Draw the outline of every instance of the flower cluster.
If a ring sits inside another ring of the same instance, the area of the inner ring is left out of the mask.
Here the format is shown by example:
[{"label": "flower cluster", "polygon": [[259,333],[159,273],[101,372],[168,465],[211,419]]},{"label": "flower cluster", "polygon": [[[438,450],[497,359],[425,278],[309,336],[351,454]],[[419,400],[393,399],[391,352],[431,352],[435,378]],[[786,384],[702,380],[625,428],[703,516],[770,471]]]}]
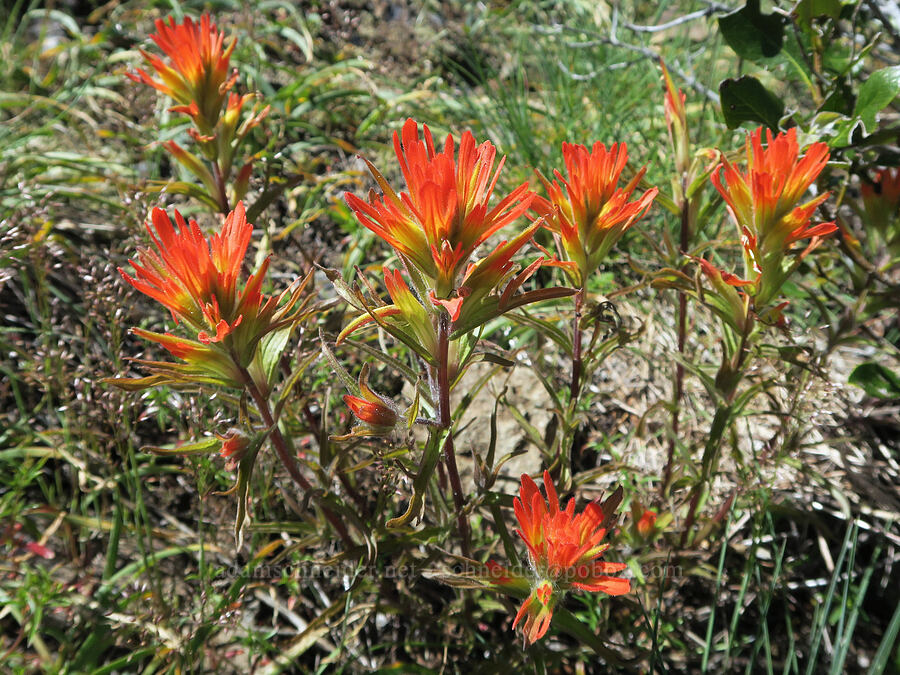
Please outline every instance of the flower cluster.
[{"label": "flower cluster", "polygon": [[[837,230],[833,222],[811,224],[812,215],[830,193],[823,193],[803,203],[801,199],[823,170],[830,156],[826,143],[813,143],[801,157],[795,129],[773,136],[770,130],[766,130],[767,145],[763,146],[763,129],[760,128],[748,135],[746,143],[746,173],[724,158],[712,175],[711,180],[727,204],[728,210],[736,224],[742,243],[746,280],[732,277],[728,284],[746,287],[758,312],[776,297],[787,278],[803,258],[821,242],[821,238]],[[809,244],[797,255],[787,262],[786,255],[794,243],[811,238]]]},{"label": "flower cluster", "polygon": [[170,16],[168,25],[162,18],[155,22],[156,32],[149,36],[169,59],[170,63],[141,49],[141,54],[160,79],[155,81],[144,69],[138,69],[135,74],[127,73],[135,81],[150,85],[180,104],[172,110],[189,115],[203,132],[211,133],[219,117],[225,97],[237,79],[237,72],[229,73],[229,62],[236,43],[233,38],[226,47],[224,42],[225,36],[217,28],[208,15],[204,14],[198,23],[187,16],[182,24],[176,24],[175,19]]},{"label": "flower cluster", "polygon": [[[546,634],[556,605],[570,588],[619,595],[630,592],[630,581],[625,578],[609,576],[625,569],[625,563],[604,562],[600,559],[610,546],[602,543],[617,517],[616,512],[623,496],[621,487],[603,502],[595,501],[588,504],[582,512],[576,514],[574,497],[563,510],[549,474],[546,470],[543,475],[546,500],[532,479],[526,474],[522,474],[519,496],[514,501],[514,509],[519,525],[518,533],[527,546],[529,562],[534,575],[530,581],[531,590],[515,617],[513,628],[520,626],[527,642],[531,644]],[[521,580],[506,570],[498,576],[498,585],[511,587],[521,585]]]},{"label": "flower cluster", "polygon": [[569,289],[544,289],[527,292],[518,292],[543,261],[541,257],[518,272],[514,256],[530,241],[540,224],[529,224],[510,239],[499,242],[485,257],[474,259],[477,249],[499,230],[524,215],[536,197],[525,182],[494,203],[490,203],[505,159],[496,162],[496,149],[489,141],[477,145],[470,131],[463,134],[457,151],[453,136],[447,135],[441,152],[436,149],[430,129],[409,119],[394,137],[394,148],[408,191],[397,194],[373,164],[366,162],[382,193],[370,192],[368,202],[349,192],[344,196],[361,223],[393,247],[408,274],[409,284],[397,269],[384,271],[385,285],[392,303],[381,307],[368,307],[339,334],[338,342],[362,326],[376,321],[418,352],[425,360],[433,363],[438,343],[438,324],[443,311],[453,327],[454,340],[506,311],[531,302],[571,294]]},{"label": "flower cluster", "polygon": [[544,218],[546,225],[561,241],[561,259],[552,263],[564,268],[574,286],[581,288],[625,232],[644,215],[658,192],[657,188],[651,188],[634,201],[630,201],[646,170],[642,167],[624,187],[619,187],[619,181],[628,161],[627,144],[613,144],[609,149],[602,143],[596,142],[590,150],[582,145],[563,143],[562,150],[568,178],[564,178],[559,171],[554,171],[555,180],[551,182],[540,176],[550,198],[536,197],[533,210]]},{"label": "flower cluster", "polygon": [[143,57],[159,79],[155,79],[143,69],[127,74],[132,80],[149,85],[171,98],[179,104],[169,109],[189,116],[194,126],[188,133],[198,145],[203,159],[171,140],[163,144],[177,162],[202,182],[206,192],[199,191],[193,186],[176,183],[169,186],[169,190],[197,197],[212,207],[224,213],[246,193],[252,169],[252,159],[247,159],[234,177],[230,199],[226,192],[238,150],[251,130],[267,116],[270,107],[253,111],[241,122],[243,107],[255,97],[251,94],[240,95],[231,91],[237,80],[237,71],[229,72],[230,58],[235,46],[233,39],[226,46],[223,34],[205,13],[197,23],[188,16],[181,25],[170,17],[168,22],[156,20],[156,32],[150,36],[170,61],[142,50]]},{"label": "flower cluster", "polygon": [[268,297],[260,292],[269,264],[268,257],[256,273],[250,275],[242,290],[238,282],[253,228],[247,221],[243,204],[239,202],[235,210],[226,217],[220,232],[207,239],[195,220],[187,221],[175,210],[175,225],[163,209],[154,209],[147,229],[156,250],[145,248],[138,249],[137,261],[131,261],[136,276],[119,269],[125,280],[138,290],[159,302],[170,311],[174,320],[189,327],[193,335],[189,338],[135,328],[133,333],[160,344],[186,364],[143,361],[151,370],[179,380],[216,383],[231,387],[243,387],[245,369],[251,366],[261,339],[269,333],[289,325],[296,320],[300,308],[295,308],[304,290],[303,284],[287,290],[278,296]]},{"label": "flower cluster", "polygon": [[394,147],[408,192],[397,194],[372,164],[366,162],[383,193],[380,197],[371,192],[367,202],[348,192],[346,201],[362,223],[392,246],[404,262],[408,262],[432,282],[436,296],[445,300],[458,286],[459,278],[477,248],[493,234],[525,213],[535,196],[524,182],[491,207],[490,202],[505,160],[501,159],[495,171],[496,148],[488,141],[476,145],[473,135],[467,131],[461,137],[457,158],[453,136],[447,135],[441,152],[436,151],[432,135],[426,124],[421,138],[417,122],[409,118],[403,126],[402,134],[394,133]]}]

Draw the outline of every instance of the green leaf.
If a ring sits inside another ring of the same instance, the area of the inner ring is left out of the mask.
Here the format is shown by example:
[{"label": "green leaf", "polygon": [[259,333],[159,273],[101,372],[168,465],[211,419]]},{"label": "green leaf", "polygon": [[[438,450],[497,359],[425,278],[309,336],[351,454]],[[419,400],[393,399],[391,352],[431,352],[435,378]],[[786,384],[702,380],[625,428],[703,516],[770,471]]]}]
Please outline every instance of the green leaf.
[{"label": "green leaf", "polygon": [[848,382],[863,389],[867,395],[877,398],[886,399],[900,398],[900,376],[881,364],[873,362],[866,362],[856,367],[849,377]]},{"label": "green leaf", "polygon": [[126,391],[143,391],[150,388],[176,382],[172,378],[159,374],[138,378],[125,377],[123,378],[104,378],[99,382],[115,386]]},{"label": "green leaf", "polygon": [[192,443],[182,444],[170,447],[143,446],[139,449],[143,452],[148,452],[163,456],[170,455],[185,456],[199,454],[207,454],[218,451],[221,448],[222,442],[218,437],[207,437]]},{"label": "green leaf", "polygon": [[262,368],[267,382],[270,386],[275,380],[274,376],[292,331],[291,326],[268,334],[260,342],[258,355],[260,359]]},{"label": "green leaf", "polygon": [[834,20],[838,19],[843,9],[843,3],[839,0],[801,0],[794,11],[794,13],[801,25],[805,28],[809,28],[813,20],[821,17],[830,18]]},{"label": "green leaf", "polygon": [[729,128],[735,128],[745,121],[756,122],[761,122],[774,131],[778,131],[778,123],[784,112],[784,104],[780,99],[765,88],[756,78],[749,76],[744,76],[738,79],[725,79],[720,85],[719,89],[722,112],[726,123]]},{"label": "green leaf", "polygon": [[866,133],[870,135],[876,126],[876,115],[893,101],[900,93],[900,66],[894,66],[879,70],[871,74],[860,88],[853,114],[862,121],[866,128]]},{"label": "green leaf", "polygon": [[260,433],[255,435],[238,465],[238,478],[234,488],[238,501],[234,529],[234,534],[238,551],[242,547],[244,527],[248,512],[249,493],[250,481],[258,453],[268,433]]},{"label": "green leaf", "polygon": [[749,0],[743,8],[719,18],[719,29],[726,42],[738,56],[754,61],[774,57],[780,52],[783,41],[784,20],[780,15],[772,14],[763,15],[760,11],[759,0]]}]

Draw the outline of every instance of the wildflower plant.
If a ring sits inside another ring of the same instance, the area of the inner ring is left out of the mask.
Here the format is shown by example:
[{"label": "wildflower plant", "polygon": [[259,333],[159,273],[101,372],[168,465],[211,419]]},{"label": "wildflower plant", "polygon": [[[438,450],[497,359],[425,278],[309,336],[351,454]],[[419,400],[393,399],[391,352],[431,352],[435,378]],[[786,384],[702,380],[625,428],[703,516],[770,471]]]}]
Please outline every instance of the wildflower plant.
[{"label": "wildflower plant", "polygon": [[[143,378],[111,378],[107,382],[132,391],[163,385],[210,385],[241,390],[256,404],[263,428],[232,429],[224,436],[175,448],[174,454],[219,451],[239,468],[236,488],[240,499],[234,534],[241,545],[250,477],[257,453],[268,436],[282,462],[300,488],[308,492],[312,485],[299,470],[287,439],[281,434],[269,402],[276,383],[285,340],[269,336],[288,336],[297,323],[310,315],[308,287],[311,275],[276,296],[265,296],[261,290],[270,260],[266,258],[257,272],[251,275],[241,289],[238,281],[254,227],[247,222],[242,202],[225,219],[220,232],[206,238],[196,221],[187,221],[176,211],[174,225],[163,210],[155,208],[148,230],[156,249],[140,248],[134,277],[120,269],[123,278],[138,290],[161,303],[189,336],[133,328],[135,334],[163,346],[178,362],[135,360],[153,374]],[[345,525],[325,506],[325,515],[345,540],[348,536]]]},{"label": "wildflower plant", "polygon": [[242,157],[244,143],[251,130],[262,122],[269,113],[269,105],[259,109],[256,105],[245,115],[244,106],[254,100],[255,94],[240,95],[232,90],[238,79],[237,70],[230,70],[230,59],[236,43],[233,37],[226,45],[224,32],[220,32],[207,13],[197,22],[187,16],[180,25],[173,19],[156,21],[156,32],[150,36],[169,61],[142,50],[143,57],[158,79],[142,68],[126,75],[136,82],[146,84],[177,102],[169,111],[189,116],[192,126],[188,133],[200,154],[186,149],[172,139],[163,144],[172,157],[201,183],[202,189],[195,184],[176,181],[164,186],[167,191],[196,198],[214,210],[226,215],[246,195],[253,167],[253,157]]},{"label": "wildflower plant", "polygon": [[535,197],[525,182],[491,204],[504,159],[495,166],[496,149],[489,141],[477,145],[470,131],[463,134],[458,147],[450,134],[439,152],[429,129],[409,118],[394,136],[394,149],[408,190],[398,194],[370,162],[365,162],[383,194],[370,191],[367,202],[349,192],[345,199],[361,223],[392,247],[404,269],[384,269],[384,283],[392,303],[373,307],[360,292],[343,286],[343,295],[362,312],[337,336],[337,345],[365,325],[376,324],[415,352],[425,366],[424,379],[428,384],[421,401],[434,417],[425,422],[429,434],[407,511],[387,524],[396,528],[421,517],[425,493],[441,451],[451,484],[464,552],[468,553],[468,526],[464,512],[465,502],[455,458],[450,391],[472,358],[476,331],[487,322],[512,309],[541,300],[563,297],[574,292],[567,288],[518,291],[544,260],[539,258],[517,273],[516,256],[532,238],[539,225],[529,224],[481,258],[475,257],[478,248],[497,232],[524,216]]},{"label": "wildflower plant", "polygon": [[[264,448],[271,447],[303,497],[284,501],[328,547],[328,561],[358,564],[320,623],[353,604],[360,581],[389,559],[420,556],[467,565],[469,572],[438,575],[451,584],[508,595],[521,603],[507,620],[531,649],[555,627],[605,656],[601,627],[576,620],[565,598],[579,592],[625,595],[644,583],[643,574],[623,575],[643,555],[661,556],[677,530],[686,546],[718,467],[725,439],[741,412],[771,381],[748,384],[750,368],[767,332],[787,331],[785,289],[837,224],[817,215],[831,195],[819,186],[832,152],[823,141],[801,146],[802,132],[757,129],[747,135],[742,159],[728,148],[697,147],[686,95],[663,64],[661,104],[669,137],[670,183],[647,184],[648,165],[634,167],[625,142],[562,143],[562,169],[507,187],[498,148],[466,131],[437,143],[428,126],[408,118],[392,136],[397,171],[383,173],[363,158],[376,186],[365,195],[344,194],[350,213],[389,250],[375,279],[363,268],[353,280],[320,266],[339,297],[317,296],[313,271],[279,289],[263,251],[251,273],[247,256],[254,230],[244,204],[254,163],[246,142],[251,129],[265,122],[269,107],[246,109],[256,95],[239,95],[231,60],[236,45],[205,15],[198,19],[158,21],[152,38],[162,55],[141,52],[148,66],[128,76],[175,101],[171,111],[190,120],[191,150],[169,140],[164,147],[202,186],[173,182],[167,191],[197,198],[216,213],[212,235],[176,210],[153,209],[146,227],[150,239],[119,272],[125,283],[157,302],[172,316],[173,327],[134,327],[131,332],[168,352],[169,359],[135,359],[148,377],[109,379],[112,384],[134,392],[157,386],[221,393],[237,410],[236,421],[213,430],[206,419],[191,420],[205,438],[172,448],[147,448],[162,455],[218,454],[236,474],[238,502],[235,532],[240,549],[248,516],[251,474]],[[634,286],[676,290],[675,347],[665,358],[673,383],[651,407],[669,413],[663,433],[669,445],[665,468],[646,481],[659,487],[656,499],[637,495],[629,457],[578,473],[601,369],[606,355],[637,336],[622,327],[615,304],[596,294],[598,274],[610,266],[615,249],[639,222],[659,259],[631,266],[642,277]],[[508,405],[540,456],[544,493],[527,473],[520,475],[517,497],[499,488],[502,465],[520,450],[494,462],[497,414],[509,400],[497,394],[486,451],[460,432],[467,425],[466,408],[495,372],[531,364],[546,393],[552,421],[544,430],[531,426],[527,415]],[[858,211],[872,220],[873,242],[892,250],[897,242],[898,174],[883,171],[863,187]],[[696,363],[688,327],[700,307],[706,307],[721,325],[719,364]],[[715,411],[708,430],[691,436],[679,425],[688,374],[702,383]],[[622,486],[577,511],[574,497],[563,508],[558,496],[607,472]],[[513,355],[487,345],[482,338],[500,324],[527,336]],[[723,243],[703,240],[722,202],[737,234]],[[464,393],[466,371],[480,359],[494,368]],[[456,452],[462,437],[474,461],[461,472]],[[311,392],[303,388],[320,355],[323,367]],[[632,514],[620,538],[616,525],[623,502]],[[254,562],[291,538],[285,529]],[[493,563],[494,549],[502,544],[510,566]],[[524,554],[506,526],[515,519]],[[302,329],[307,353],[291,342]],[[402,175],[402,190],[384,176]],[[729,259],[742,260],[742,269],[729,268]]]},{"label": "wildflower plant", "polygon": [[[746,171],[741,171],[725,157],[711,174],[711,181],[724,200],[740,235],[745,278],[720,269],[704,258],[695,258],[711,289],[699,289],[699,296],[720,320],[724,338],[721,364],[710,387],[716,398],[716,410],[701,460],[700,476],[692,491],[682,542],[686,541],[702,491],[717,472],[723,435],[757,390],[754,386],[741,391],[740,387],[750,363],[749,357],[761,332],[769,325],[784,325],[783,310],[787,301],[775,303],[785,282],[798,268],[801,261],[821,243],[822,238],[837,231],[834,222],[812,223],[816,208],[830,196],[825,192],[803,202],[804,196],[827,164],[829,153],[826,143],[814,143],[801,155],[795,129],[776,135],[767,130],[763,146],[763,129],[759,128],[746,137]],[[792,246],[807,239],[811,240],[800,248]]]},{"label": "wildflower plant", "polygon": [[[582,422],[581,397],[585,382],[589,381],[608,353],[628,340],[629,334],[618,325],[614,305],[605,301],[595,302],[589,298],[589,283],[625,232],[645,216],[658,192],[655,186],[636,196],[646,171],[644,167],[629,177],[628,182],[620,186],[628,161],[628,152],[626,143],[615,143],[608,147],[598,140],[589,150],[585,145],[562,143],[562,153],[567,176],[556,170],[552,182],[538,172],[538,177],[546,195],[535,197],[532,209],[543,225],[552,234],[557,250],[556,256],[547,251],[550,265],[562,268],[574,289],[574,314],[569,335],[555,341],[571,356],[571,371],[568,384],[568,400],[562,401],[553,384],[545,385],[551,397],[555,399],[559,431],[553,455],[558,456],[564,482],[568,481],[574,453],[573,443],[577,430]],[[604,323],[613,324],[612,336],[597,342]]]}]

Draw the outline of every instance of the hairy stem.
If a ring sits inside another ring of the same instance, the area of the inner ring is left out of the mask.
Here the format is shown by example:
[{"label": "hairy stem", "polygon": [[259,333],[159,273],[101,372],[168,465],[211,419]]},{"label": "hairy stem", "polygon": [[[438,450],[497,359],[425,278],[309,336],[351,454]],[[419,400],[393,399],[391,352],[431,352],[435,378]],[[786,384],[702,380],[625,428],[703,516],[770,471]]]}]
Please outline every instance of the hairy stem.
[{"label": "hairy stem", "polygon": [[470,529],[464,510],[464,498],[456,460],[453,439],[450,399],[449,360],[449,340],[450,326],[449,317],[442,311],[439,322],[438,351],[439,421],[441,428],[447,431],[443,447],[444,462],[446,467],[452,490],[463,555],[470,557]]},{"label": "hairy stem", "polygon": [[[293,480],[306,494],[312,490],[312,486],[300,471],[289,449],[288,443],[278,427],[272,415],[268,401],[262,394],[258,386],[244,367],[239,366],[243,377],[245,386],[256,406],[266,427],[270,429],[269,436],[279,458]],[[354,543],[343,521],[330,509],[320,503],[323,513],[334,528],[347,548],[353,547]],[[318,497],[314,497],[318,503]]]},{"label": "hairy stem", "polygon": [[213,177],[215,181],[218,193],[216,197],[219,203],[219,209],[222,214],[227,215],[231,210],[229,201],[227,195],[225,180],[222,174],[218,161],[211,161]]},{"label": "hairy stem", "polygon": [[[670,482],[677,439],[680,428],[680,412],[683,395],[684,375],[684,368],[683,363],[680,358],[676,363],[673,388],[672,433],[669,443],[663,480],[660,487],[660,497],[663,497]],[[677,348],[679,356],[683,358],[685,352],[687,319],[687,295],[682,291],[678,291],[678,311]],[[687,198],[683,197],[681,209],[680,249],[682,254],[686,253],[689,245],[690,225],[690,206]]]}]

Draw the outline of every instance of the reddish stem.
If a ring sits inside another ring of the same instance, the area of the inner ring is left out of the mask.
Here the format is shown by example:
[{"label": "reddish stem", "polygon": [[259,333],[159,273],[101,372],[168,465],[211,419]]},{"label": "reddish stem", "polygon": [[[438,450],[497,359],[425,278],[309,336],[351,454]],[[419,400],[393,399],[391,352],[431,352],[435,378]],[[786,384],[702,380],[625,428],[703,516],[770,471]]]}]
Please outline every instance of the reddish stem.
[{"label": "reddish stem", "polygon": [[218,161],[212,161],[212,167],[213,177],[217,187],[218,193],[216,196],[218,200],[221,213],[227,215],[231,210],[229,201],[227,195],[225,181],[220,169]]},{"label": "reddish stem", "polygon": [[440,316],[438,342],[438,378],[439,400],[439,423],[446,433],[443,449],[444,459],[452,489],[454,504],[457,514],[457,520],[463,555],[470,558],[470,528],[464,512],[464,498],[454,449],[450,403],[449,358],[449,341],[450,325],[449,318],[443,311]]},{"label": "reddish stem", "polygon": [[[302,474],[288,448],[288,444],[274,420],[266,398],[262,394],[250,375],[243,366],[239,366],[245,381],[245,386],[253,399],[266,426],[270,430],[269,436],[280,460],[296,484],[307,494],[311,491],[312,485]],[[347,549],[355,546],[342,520],[331,510],[320,503],[324,515],[338,533]],[[319,498],[314,496],[318,503]]]},{"label": "reddish stem", "polygon": [[[680,428],[680,409],[683,396],[684,376],[684,367],[680,358],[676,363],[673,391],[672,434],[669,440],[667,456],[663,480],[660,487],[660,499],[664,498],[665,492],[670,482],[677,440]],[[678,291],[678,306],[679,310],[677,338],[677,347],[679,356],[684,357],[686,342],[687,312],[687,295],[682,291]],[[680,250],[682,254],[686,254],[689,245],[690,225],[690,206],[687,198],[683,197],[681,212]]]},{"label": "reddish stem", "polygon": [[570,401],[576,402],[579,397],[583,364],[582,359],[582,330],[581,323],[582,311],[585,294],[585,288],[583,285],[574,296],[575,312],[573,323],[573,354],[570,393]]}]

